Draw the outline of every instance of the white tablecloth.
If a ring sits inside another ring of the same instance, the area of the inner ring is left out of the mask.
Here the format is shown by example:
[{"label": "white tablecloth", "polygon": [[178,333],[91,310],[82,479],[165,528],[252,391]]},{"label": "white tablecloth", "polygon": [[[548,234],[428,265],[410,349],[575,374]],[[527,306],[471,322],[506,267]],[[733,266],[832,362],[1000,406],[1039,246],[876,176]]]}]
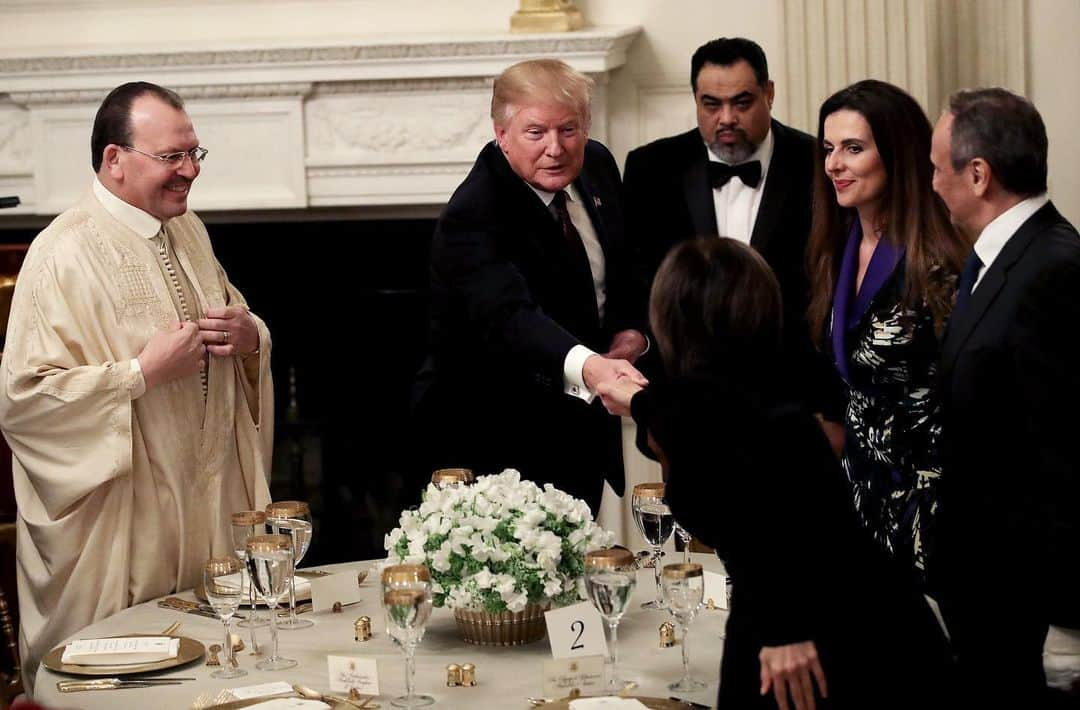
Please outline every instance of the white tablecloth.
[{"label": "white tablecloth", "polygon": [[[228,681],[210,678],[211,669],[200,663],[152,675],[195,676],[197,680],[174,686],[60,694],[55,682],[70,677],[39,668],[36,678],[36,699],[52,708],[142,708],[186,710],[200,693],[215,695],[222,689],[275,681],[297,683],[329,692],[326,655],[351,655],[378,659],[381,707],[389,709],[389,699],[404,693],[404,662],[402,652],[387,637],[378,597],[379,580],[368,578],[362,586],[363,601],[337,614],[326,612],[303,615],[316,623],[313,628],[280,632],[280,655],[299,660],[297,668],[271,672],[257,671],[247,648],[238,655],[240,665],[249,675]],[[552,656],[547,639],[524,647],[494,648],[471,646],[460,640],[451,611],[435,609],[416,657],[416,691],[434,696],[438,708],[529,708],[526,697],[542,695],[542,662]],[[639,609],[640,603],[652,598],[654,591],[653,570],[640,570],[631,609],[619,626],[620,675],[638,682],[637,695],[671,697],[666,685],[681,676],[681,648],[659,648],[658,626],[670,618],[667,612]],[[92,625],[71,638],[90,638],[137,633],[158,633],[175,620],[183,622],[178,634],[197,639],[207,646],[223,641],[223,625],[215,620],[159,608],[153,601],[127,609]],[[702,610],[691,629],[689,650],[693,675],[709,684],[704,690],[687,698],[712,707],[715,702],[726,612]],[[446,664],[475,664],[478,685],[471,688],[447,688]],[[353,622],[363,614],[372,618],[374,636],[369,642],[355,643]],[[722,563],[712,555],[696,554],[692,557],[708,570],[722,571]],[[351,563],[324,567],[328,571],[366,568],[369,563]],[[258,629],[260,644],[269,644],[269,630]],[[235,629],[250,647],[249,630]],[[193,599],[191,591],[177,596]],[[682,561],[669,556],[665,561]]]}]

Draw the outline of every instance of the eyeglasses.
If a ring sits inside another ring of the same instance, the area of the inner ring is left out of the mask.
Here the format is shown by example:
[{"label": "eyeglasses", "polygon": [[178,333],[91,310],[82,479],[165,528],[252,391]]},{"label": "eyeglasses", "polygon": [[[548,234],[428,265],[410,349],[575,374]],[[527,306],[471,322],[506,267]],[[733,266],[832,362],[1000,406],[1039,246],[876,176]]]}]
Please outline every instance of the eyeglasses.
[{"label": "eyeglasses", "polygon": [[183,163],[185,158],[190,158],[193,164],[202,162],[208,153],[207,149],[200,146],[187,151],[182,151],[165,154],[156,154],[143,151],[128,145],[120,145],[125,150],[132,151],[152,158],[172,168],[179,168]]}]

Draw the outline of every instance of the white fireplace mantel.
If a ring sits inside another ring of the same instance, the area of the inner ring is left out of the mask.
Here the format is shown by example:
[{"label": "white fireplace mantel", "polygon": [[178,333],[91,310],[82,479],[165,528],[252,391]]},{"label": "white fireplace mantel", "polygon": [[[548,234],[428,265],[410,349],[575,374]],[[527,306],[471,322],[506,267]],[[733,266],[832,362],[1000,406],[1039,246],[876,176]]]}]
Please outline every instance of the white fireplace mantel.
[{"label": "white fireplace mantel", "polygon": [[52,215],[70,206],[91,180],[89,136],[95,110],[108,89],[126,81],[147,80],[172,88],[183,96],[201,142],[210,152],[191,200],[194,209],[231,211],[325,207],[374,207],[442,204],[464,176],[482,145],[493,135],[489,115],[491,79],[509,64],[528,58],[557,57],[596,79],[592,135],[603,140],[607,131],[606,76],[625,63],[628,48],[641,29],[637,27],[608,27],[555,35],[484,34],[445,36],[374,37],[345,44],[285,44],[218,47],[132,48],[107,54],[52,53],[47,56],[0,56],[0,195],[20,195],[23,205],[0,213],[0,221],[21,215]]}]

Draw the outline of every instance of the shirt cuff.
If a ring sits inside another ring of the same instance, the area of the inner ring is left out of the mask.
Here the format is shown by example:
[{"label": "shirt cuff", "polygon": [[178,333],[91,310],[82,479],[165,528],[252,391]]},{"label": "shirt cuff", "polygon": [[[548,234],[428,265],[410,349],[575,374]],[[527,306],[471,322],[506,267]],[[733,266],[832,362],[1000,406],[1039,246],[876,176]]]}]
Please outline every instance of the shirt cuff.
[{"label": "shirt cuff", "polygon": [[137,358],[133,358],[130,362],[131,378],[130,394],[133,400],[142,396],[146,391],[146,386],[145,379],[141,370],[141,366]]},{"label": "shirt cuff", "polygon": [[588,357],[597,354],[583,345],[575,345],[568,352],[564,361],[564,393],[572,397],[578,398],[590,404],[596,396],[589,391],[584,382],[583,371],[584,364]]}]

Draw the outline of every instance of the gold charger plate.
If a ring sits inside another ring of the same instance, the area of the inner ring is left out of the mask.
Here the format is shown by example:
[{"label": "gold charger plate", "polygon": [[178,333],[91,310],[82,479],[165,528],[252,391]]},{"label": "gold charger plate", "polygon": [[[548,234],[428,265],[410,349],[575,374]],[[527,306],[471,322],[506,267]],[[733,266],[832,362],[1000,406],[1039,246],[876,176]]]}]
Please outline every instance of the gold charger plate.
[{"label": "gold charger plate", "polygon": [[[658,698],[638,696],[620,696],[629,699],[636,699],[652,710],[689,710],[692,706],[686,702],[664,698]],[[550,703],[546,703],[539,707],[543,710],[569,710],[571,701],[581,698],[563,698]]]},{"label": "gold charger plate", "polygon": [[[43,666],[52,671],[67,674],[87,676],[117,676],[169,669],[200,660],[205,656],[205,647],[201,642],[181,635],[177,657],[150,663],[114,665],[86,665],[64,664],[61,660],[66,644],[59,646],[48,653],[42,661]],[[149,637],[160,636],[160,634],[124,634],[105,638]]]}]

